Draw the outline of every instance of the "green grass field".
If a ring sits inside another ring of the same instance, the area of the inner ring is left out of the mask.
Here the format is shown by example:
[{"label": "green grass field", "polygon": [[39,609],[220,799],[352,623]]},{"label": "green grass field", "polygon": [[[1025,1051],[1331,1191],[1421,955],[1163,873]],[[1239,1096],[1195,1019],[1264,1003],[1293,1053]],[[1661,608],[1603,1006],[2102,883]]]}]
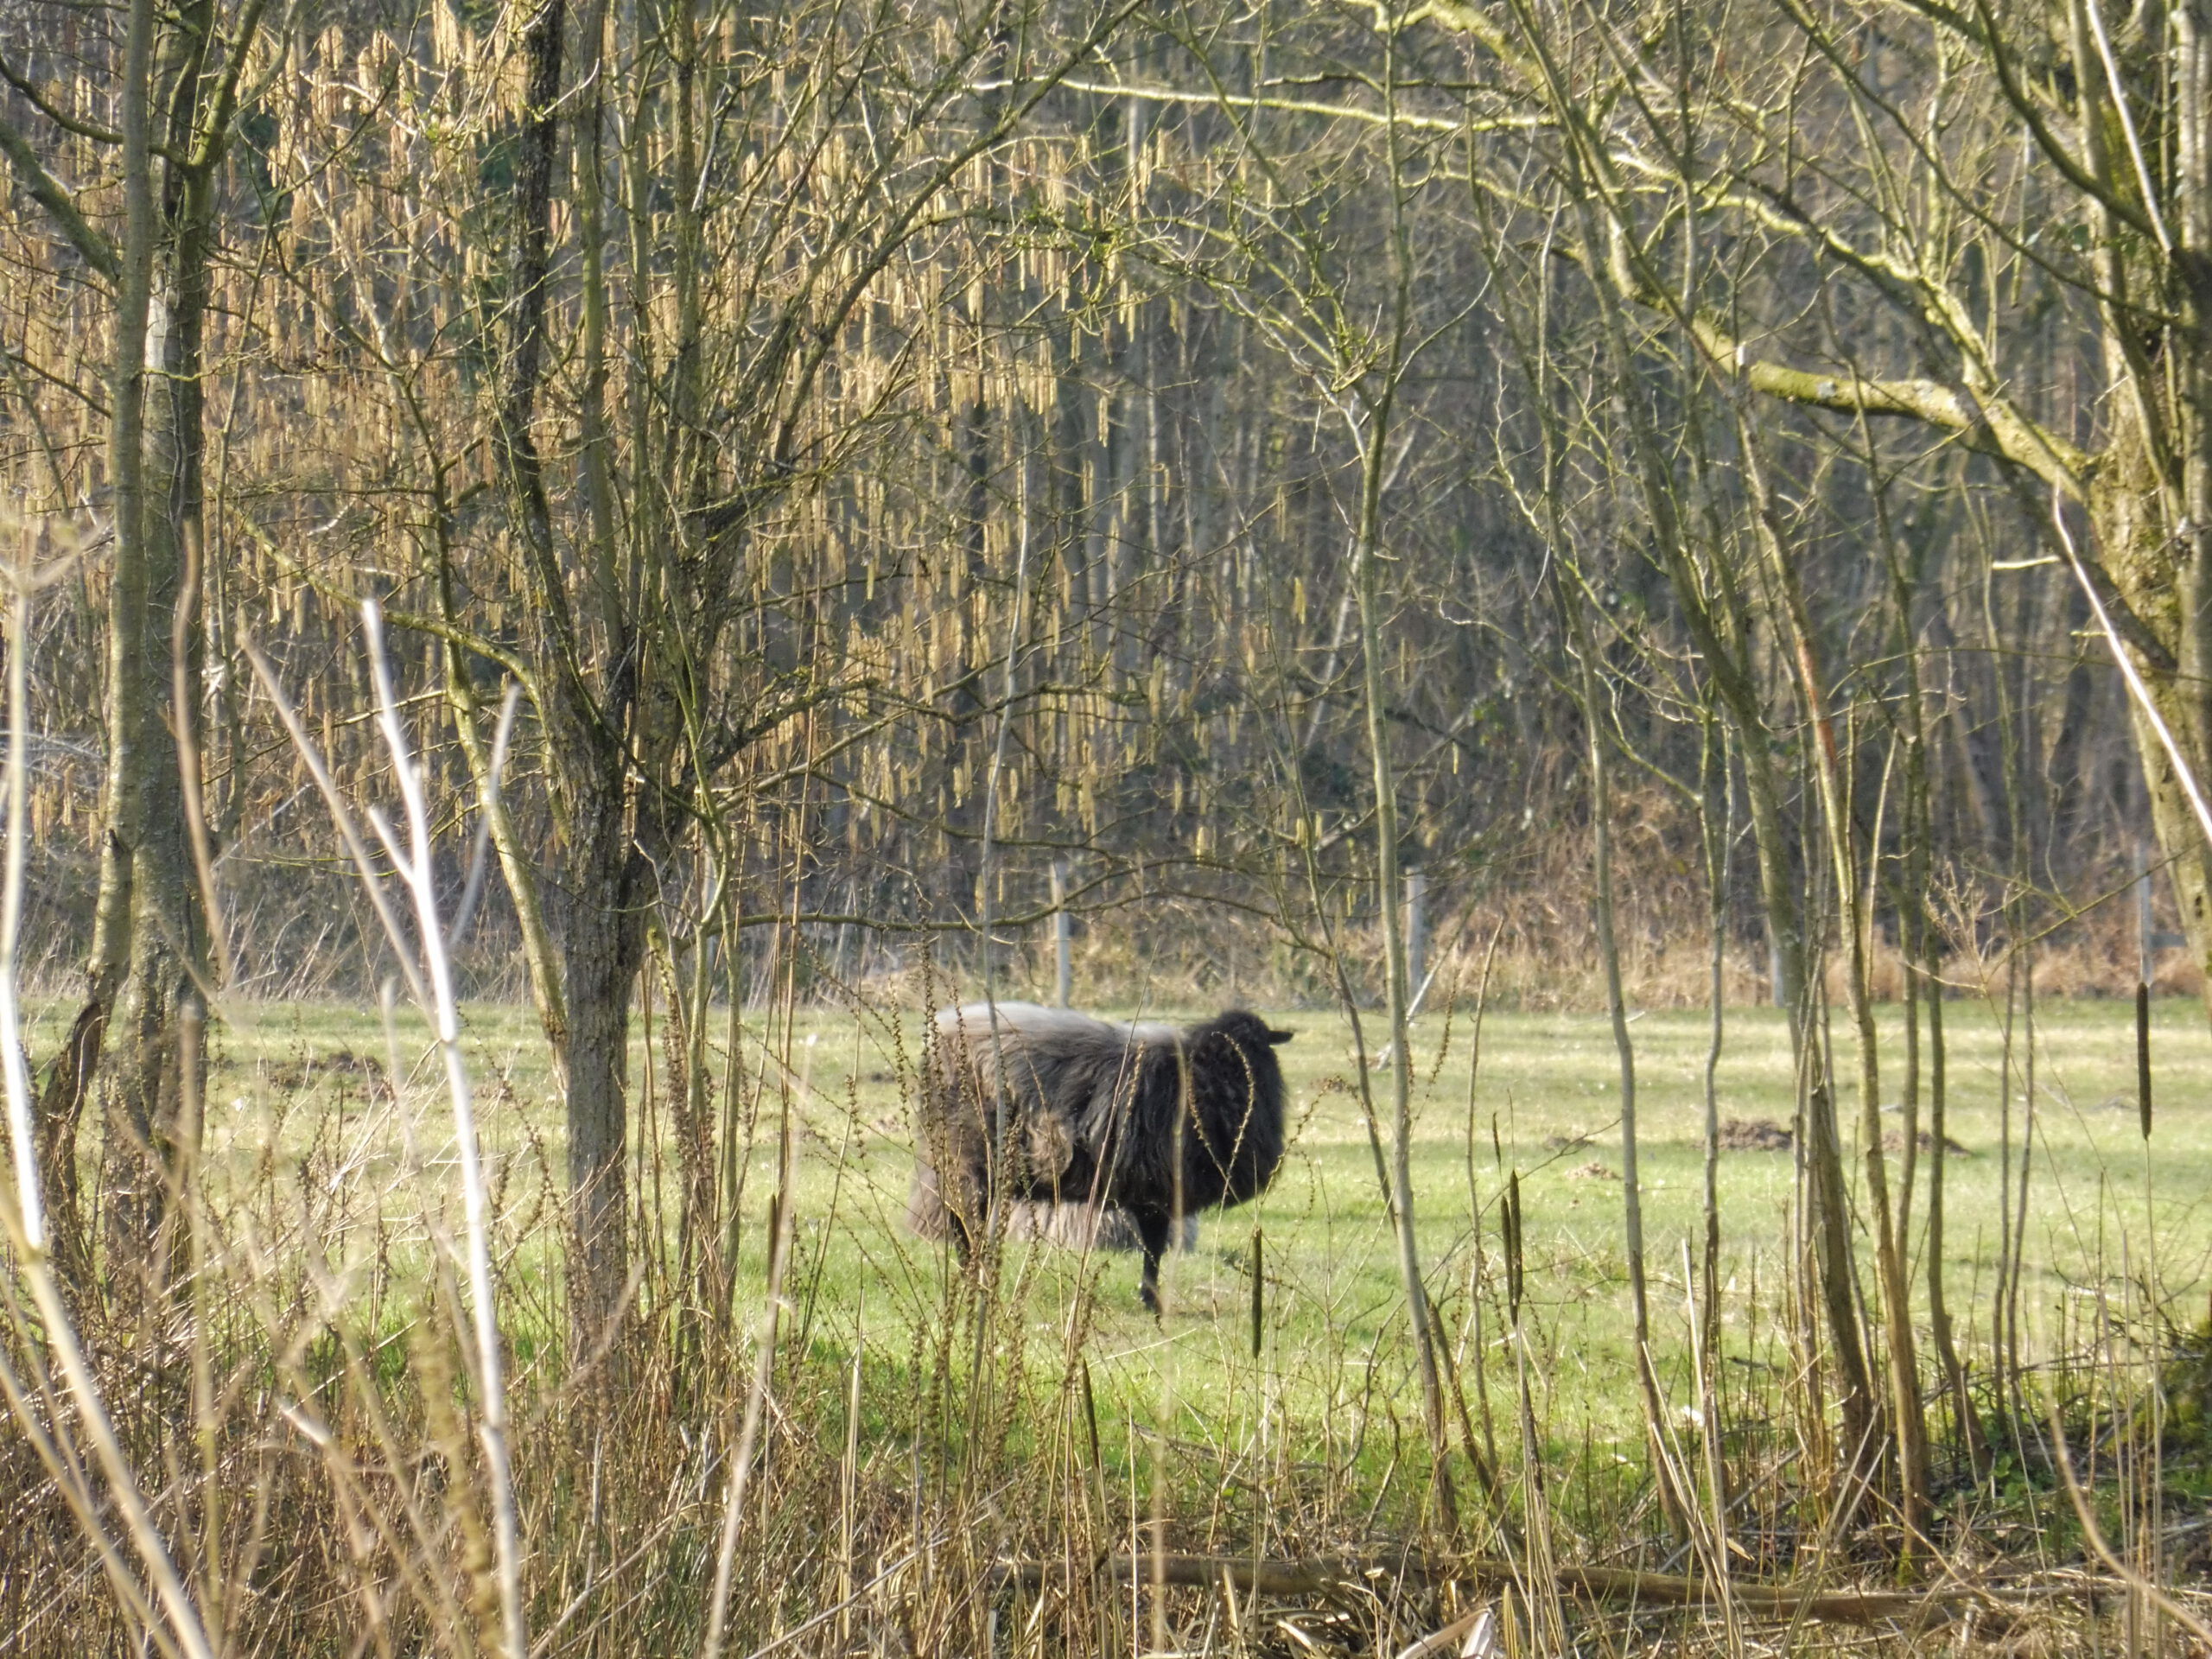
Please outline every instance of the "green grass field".
[{"label": "green grass field", "polygon": [[[1137,1306],[1135,1258],[1012,1246],[1009,1279],[1040,1362],[1065,1360],[1079,1341],[1107,1416],[1132,1424],[1173,1414],[1175,1434],[1218,1446],[1274,1426],[1329,1465],[1376,1471],[1420,1420],[1395,1264],[1361,1109],[1349,1029],[1333,1012],[1274,1014],[1300,1033],[1287,1050],[1291,1146],[1274,1190],[1246,1210],[1205,1218],[1198,1247],[1167,1268],[1168,1317],[1157,1323]],[[1641,1443],[1630,1370],[1616,1055],[1602,1015],[1491,1014],[1470,1099],[1471,1020],[1427,1021],[1416,1033],[1414,1176],[1422,1260],[1472,1402],[1497,1394],[1497,1436],[1510,1440],[1510,1369],[1499,1337],[1498,1202],[1510,1173],[1522,1178],[1529,1322],[1540,1415],[1553,1442],[1602,1459]],[[2031,1336],[2059,1343],[2088,1291],[2148,1268],[2191,1324],[2202,1315],[2212,1224],[2205,1202],[2212,1166],[2212,1040],[2200,1005],[2175,999],[2154,1012],[2159,1114],[2149,1161],[2137,1128],[2132,1008],[2117,1002],[2045,1003],[2037,1011],[2024,1302]],[[216,1206],[228,1181],[245,1214],[257,1183],[295,1184],[334,1263],[374,1250],[397,1260],[460,1215],[448,1112],[416,1023],[401,1022],[397,1048],[413,1081],[394,1097],[376,1084],[387,1037],[372,1007],[245,1005],[214,1035],[207,1153]],[[920,1016],[802,1014],[785,1072],[750,1015],[740,1057],[753,1106],[739,1296],[758,1301],[780,1110],[788,1094],[798,1128],[800,1339],[836,1351],[908,1356],[944,1308],[945,1251],[902,1231],[912,1111],[890,1034],[898,1020],[910,1070]],[[468,1010],[469,1045],[502,1205],[507,1329],[524,1356],[559,1326],[550,1179],[562,1166],[560,1114],[528,1010],[481,1005]],[[1669,1386],[1685,1386],[1685,1243],[1699,1232],[1705,1016],[1657,1012],[1636,1019],[1643,1179],[1656,1345]],[[1947,1004],[1952,1139],[1945,1271],[1962,1344],[1984,1339],[2000,1224],[2000,1023],[1985,1003]],[[1795,1161],[1788,1151],[1726,1151],[1719,1168],[1726,1343],[1743,1376],[1776,1364]],[[1722,1117],[1790,1122],[1792,1090],[1784,1030],[1773,1009],[1731,1012],[1718,1082]],[[674,1208],[672,1177],[657,1150],[666,1118],[641,1110],[634,1187]],[[1249,1257],[1253,1229],[1264,1230],[1266,1339],[1258,1361],[1250,1351]],[[1862,1180],[1848,1030],[1834,1037],[1853,1182]],[[1884,1090],[1895,1101],[1904,1067],[1898,1009],[1885,1010]],[[1096,1274],[1097,1301],[1079,1332],[1070,1323],[1084,1274]],[[2026,1114],[2017,1075],[2012,1126],[2016,1163]],[[632,1090],[647,1098],[647,1048],[640,1032]],[[1916,1250],[1924,1247],[1925,1183],[1915,1210]],[[1374,1074],[1378,1108],[1388,1112],[1388,1077]],[[57,1033],[34,1030],[35,1055]]]},{"label": "green grass field", "polygon": [[[1396,1654],[1448,1610],[1383,1565],[1371,1592],[1222,1599],[1211,1586],[1137,1597],[1098,1563],[1160,1545],[1215,1559],[1394,1560],[1405,1547],[1579,1564],[1700,1571],[1659,1503],[1631,1357],[1615,1051],[1603,1015],[1492,1013],[1473,1078],[1471,1020],[1423,1022],[1413,1053],[1419,1255],[1450,1355],[1452,1509],[1440,1503],[1348,1027],[1330,1011],[1268,1011],[1288,1027],[1289,1154],[1262,1201],[1203,1221],[1198,1247],[1168,1262],[1164,1319],[1140,1309],[1136,1258],[1011,1243],[989,1295],[904,1226],[920,1008],[802,1012],[787,1029],[748,1013],[727,1062],[741,1081],[718,1123],[742,1168],[730,1318],[702,1309],[671,1274],[678,1189],[658,1033],[640,1019],[632,1062],[634,1221],[643,1315],[582,1366],[567,1341],[560,1104],[531,1013],[485,1004],[467,1009],[467,1042],[492,1179],[517,1499],[534,1626],[604,1618],[610,1651],[691,1651],[724,1527],[740,1422],[757,1409],[763,1435],[733,1563],[733,1651],[882,1652],[1217,1652],[1219,1617],[1247,1618],[1236,1652]],[[190,1319],[149,1332],[119,1292],[100,1328],[104,1388],[151,1461],[197,1400],[213,1507],[182,1516],[178,1537],[216,1515],[257,1587],[238,1613],[270,1651],[319,1651],[326,1611],[372,1592],[423,1630],[463,1628],[432,1588],[410,1613],[393,1588],[407,1563],[462,1561],[486,1491],[469,1437],[468,1309],[450,1263],[464,1215],[449,1105],[421,1021],[356,1005],[243,1003],[211,1027],[207,1129],[191,1230]],[[1930,1355],[1920,1363],[1939,1432],[1931,1578],[2079,1594],[2085,1536],[2033,1424],[2044,1379],[2057,1389],[2107,1537],[2159,1544],[2166,1583],[2212,1582],[2207,1366],[2171,1364],[2159,1332],[2206,1324],[2212,1038],[2200,1005],[2175,999],[2154,1010],[2158,1119],[2147,1159],[2136,1116],[2133,1008],[2114,1001],[2047,1002],[2037,1009],[2023,1298],[2024,1419],[1985,1415],[1995,1455],[1978,1471],[1958,1454]],[[1793,1154],[1723,1153],[1719,1436],[1698,1435],[1686,1245],[1700,1236],[1705,1018],[1655,1011],[1635,1019],[1652,1339],[1668,1434],[1724,1465],[1729,1555],[1745,1582],[1861,1586],[1897,1568],[1896,1512],[1882,1492],[1835,1478],[1835,1400],[1817,1424],[1791,1342]],[[2005,1179],[2002,1025],[1985,1003],[1947,1002],[1950,1096],[1946,1270],[1961,1346],[1985,1381]],[[1788,1124],[1795,1096],[1784,1028],[1773,1009],[1732,1010],[1718,1082],[1721,1117]],[[1574,1612],[1574,1652],[1728,1651],[1711,1611],[1605,1608]],[[771,1369],[759,1372],[772,1207],[784,1123],[792,1129],[797,1246]],[[2122,1652],[2118,1599],[2101,1620],[2072,1599],[2049,1603],[2047,1651]],[[1519,1176],[1526,1285],[1519,1341],[1506,1326],[1500,1199]],[[1912,1651],[1911,1637],[1825,1625],[1788,1636],[1789,1651]],[[1902,1087],[1900,1010],[1883,1011],[1885,1091]],[[1252,1349],[1254,1230],[1264,1236],[1261,1351]],[[66,1008],[41,1008],[32,1057],[51,1053]],[[1027,1603],[1007,1588],[1011,1565],[1058,1586]],[[2017,1155],[2030,1117],[2016,1071],[2009,1133]],[[1858,1120],[1847,1082],[1843,1115],[1856,1185]],[[55,1550],[79,1549],[64,1516],[48,1517]],[[854,1639],[808,1637],[849,1617]],[[1835,1070],[1855,1073],[1846,1027]]]}]

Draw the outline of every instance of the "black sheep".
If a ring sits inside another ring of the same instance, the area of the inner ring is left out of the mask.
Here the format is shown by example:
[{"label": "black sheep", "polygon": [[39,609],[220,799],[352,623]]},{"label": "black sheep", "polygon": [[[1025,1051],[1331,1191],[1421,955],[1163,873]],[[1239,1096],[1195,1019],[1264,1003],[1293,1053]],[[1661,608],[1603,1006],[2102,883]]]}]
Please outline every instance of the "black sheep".
[{"label": "black sheep", "polygon": [[939,1203],[963,1262],[985,1229],[994,1147],[1002,1121],[1008,1137],[1000,1163],[1006,1199],[1118,1207],[1134,1223],[1144,1258],[1141,1294],[1146,1306],[1158,1313],[1158,1270],[1178,1214],[1244,1203],[1265,1190],[1281,1160],[1285,1088],[1274,1048],[1293,1036],[1239,1009],[1182,1032],[1160,1024],[1119,1025],[1031,1003],[969,1004],[938,1015],[922,1109],[914,1208]]}]

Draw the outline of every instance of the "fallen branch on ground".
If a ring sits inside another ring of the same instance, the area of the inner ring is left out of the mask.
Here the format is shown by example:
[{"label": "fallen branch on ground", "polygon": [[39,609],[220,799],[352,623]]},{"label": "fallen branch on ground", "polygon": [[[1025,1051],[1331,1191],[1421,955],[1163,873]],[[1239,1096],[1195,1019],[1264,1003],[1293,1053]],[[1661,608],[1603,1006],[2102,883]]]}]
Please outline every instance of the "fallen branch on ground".
[{"label": "fallen branch on ground", "polygon": [[[1325,1557],[1284,1560],[1179,1554],[1109,1556],[1098,1562],[1097,1571],[1119,1582],[1149,1582],[1185,1587],[1230,1586],[1242,1592],[1289,1598],[1327,1595],[1351,1588],[1371,1590],[1382,1584],[1424,1585],[1450,1580],[1510,1586],[1523,1576],[1515,1562],[1494,1556],[1436,1560],[1420,1556]],[[1954,1618],[1969,1608],[2012,1617],[2027,1610],[2022,1604],[1973,1586],[1950,1584],[1922,1590],[1849,1590],[1731,1581],[1726,1592],[1740,1613],[1754,1618],[1870,1624],[1892,1620],[1927,1622]],[[1556,1570],[1557,1586],[1564,1592],[1608,1603],[1676,1606],[1719,1605],[1714,1586],[1703,1579],[1627,1568],[1564,1567]],[[998,1580],[1003,1587],[1038,1588],[1065,1570],[1058,1563],[1007,1562],[999,1567]]]}]

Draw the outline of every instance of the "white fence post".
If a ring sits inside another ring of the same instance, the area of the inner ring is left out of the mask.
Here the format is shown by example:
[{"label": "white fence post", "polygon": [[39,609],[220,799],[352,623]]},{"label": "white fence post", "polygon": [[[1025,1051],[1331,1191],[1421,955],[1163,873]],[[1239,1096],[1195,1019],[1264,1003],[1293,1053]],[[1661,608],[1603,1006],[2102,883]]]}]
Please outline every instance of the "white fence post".
[{"label": "white fence post", "polygon": [[1426,872],[1416,866],[1407,870],[1405,876],[1407,914],[1406,938],[1407,942],[1408,997],[1417,996],[1425,982],[1428,940]]},{"label": "white fence post", "polygon": [[1056,1005],[1064,1008],[1071,1007],[1072,986],[1071,917],[1065,907],[1068,873],[1067,861],[1058,858],[1052,861],[1051,874],[1056,962]]}]

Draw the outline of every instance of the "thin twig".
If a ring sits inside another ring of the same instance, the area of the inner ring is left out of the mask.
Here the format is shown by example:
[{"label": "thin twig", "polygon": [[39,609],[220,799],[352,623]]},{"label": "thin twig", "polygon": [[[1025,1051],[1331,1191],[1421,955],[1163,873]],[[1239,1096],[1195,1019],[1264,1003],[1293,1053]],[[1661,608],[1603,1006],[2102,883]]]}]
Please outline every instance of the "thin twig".
[{"label": "thin twig", "polygon": [[458,950],[467,938],[484,889],[493,822],[499,805],[503,774],[522,690],[520,682],[511,682],[505,696],[483,786],[484,801],[473,842],[470,865],[462,895],[450,931],[452,949]]},{"label": "thin twig", "polygon": [[[479,1427],[492,1483],[496,1571],[501,1605],[503,1637],[508,1659],[524,1659],[527,1652],[519,1573],[519,1531],[508,1443],[501,1342],[498,1324],[489,1239],[491,1207],[467,1068],[461,1051],[459,1021],[445,940],[437,911],[427,795],[401,720],[377,605],[372,600],[362,606],[366,642],[378,694],[379,722],[405,804],[410,841],[409,855],[400,864],[401,874],[414,899],[421,947],[432,999],[426,1009],[434,1018],[454,1115],[467,1227],[467,1263],[481,1401]],[[403,940],[395,934],[392,943],[404,955]]]}]

